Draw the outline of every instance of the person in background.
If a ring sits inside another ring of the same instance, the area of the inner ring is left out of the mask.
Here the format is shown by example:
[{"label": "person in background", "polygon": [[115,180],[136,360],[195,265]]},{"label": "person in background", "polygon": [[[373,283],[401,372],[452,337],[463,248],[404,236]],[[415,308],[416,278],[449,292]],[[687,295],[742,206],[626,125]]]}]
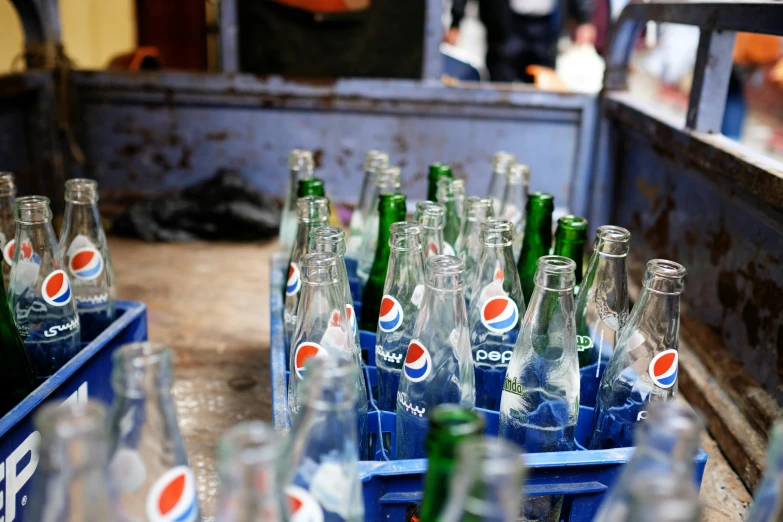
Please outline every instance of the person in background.
[{"label": "person in background", "polygon": [[[560,31],[559,0],[479,0],[479,17],[486,29],[487,41],[486,65],[492,82],[510,82],[517,81],[532,82],[532,77],[526,69],[531,64],[555,69],[556,46]],[[596,37],[596,27],[590,22],[592,14],[591,0],[565,0],[566,15],[577,23],[572,36],[576,44],[594,44]],[[444,38],[447,43],[455,45],[459,37],[459,27],[464,15],[468,0],[453,0],[451,26]]]}]

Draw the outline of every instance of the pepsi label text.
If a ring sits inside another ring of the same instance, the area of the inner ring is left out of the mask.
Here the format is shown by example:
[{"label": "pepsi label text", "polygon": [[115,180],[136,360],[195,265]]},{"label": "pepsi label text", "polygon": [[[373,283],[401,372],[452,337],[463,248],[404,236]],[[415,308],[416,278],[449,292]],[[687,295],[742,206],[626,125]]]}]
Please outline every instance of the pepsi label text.
[{"label": "pepsi label text", "polygon": [[79,329],[79,323],[78,316],[74,316],[74,318],[70,321],[61,325],[54,325],[50,327],[44,331],[44,337],[51,338],[56,336],[62,332],[66,332]]},{"label": "pepsi label text", "polygon": [[480,349],[475,352],[475,361],[479,362],[488,360],[492,362],[501,362],[506,364],[510,361],[513,351],[509,350],[501,352],[497,351],[488,351]]}]

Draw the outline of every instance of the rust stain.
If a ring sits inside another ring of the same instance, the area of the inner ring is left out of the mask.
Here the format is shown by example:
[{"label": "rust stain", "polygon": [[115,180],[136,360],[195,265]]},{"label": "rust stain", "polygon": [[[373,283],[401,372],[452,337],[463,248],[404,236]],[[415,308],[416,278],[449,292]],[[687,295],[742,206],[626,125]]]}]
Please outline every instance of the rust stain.
[{"label": "rust stain", "polygon": [[323,163],[323,159],[324,153],[323,149],[318,149],[314,150],[313,155],[314,165],[316,169],[318,169],[322,167]]},{"label": "rust stain", "polygon": [[712,234],[706,244],[710,252],[710,260],[713,265],[717,265],[720,261],[731,249],[732,242],[731,237],[725,227],[721,227],[716,232]]},{"label": "rust stain", "polygon": [[731,310],[737,306],[739,299],[739,291],[737,285],[737,279],[734,273],[727,271],[721,271],[718,275],[718,297],[722,306],[727,309]]},{"label": "rust stain", "polygon": [[660,194],[660,186],[653,183],[649,183],[645,178],[638,176],[636,185],[639,192],[647,201],[650,208],[654,207],[654,203],[658,198]]},{"label": "rust stain", "polygon": [[392,138],[393,143],[394,142],[396,152],[401,155],[406,155],[409,150],[409,146],[407,141],[404,135],[400,133],[396,133]]}]

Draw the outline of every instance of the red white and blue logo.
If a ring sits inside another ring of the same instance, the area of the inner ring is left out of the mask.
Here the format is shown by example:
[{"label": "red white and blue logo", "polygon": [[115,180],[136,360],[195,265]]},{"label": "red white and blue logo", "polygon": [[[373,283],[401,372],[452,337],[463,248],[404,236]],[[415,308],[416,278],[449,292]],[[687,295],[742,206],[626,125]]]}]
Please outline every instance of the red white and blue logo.
[{"label": "red white and blue logo", "polygon": [[71,287],[67,276],[63,270],[55,270],[45,278],[41,289],[43,298],[45,302],[53,306],[61,307],[69,303],[71,299]]},{"label": "red white and blue logo", "polygon": [[292,296],[298,293],[301,287],[301,277],[299,268],[296,263],[291,263],[289,267],[289,271],[286,286],[286,295]]},{"label": "red white and blue logo", "polygon": [[[5,261],[8,265],[12,265],[15,252],[15,239],[12,239],[6,243],[3,249],[3,256]],[[34,255],[32,244],[29,240],[24,240],[21,245],[20,259],[31,259]]]},{"label": "red white and blue logo", "polygon": [[357,322],[353,305],[347,303],[346,308],[346,313],[354,335],[356,334],[358,326],[357,327]]},{"label": "red white and blue logo", "polygon": [[287,498],[291,522],[324,522],[324,517],[323,510],[319,504],[308,491],[300,487],[291,485],[285,488],[285,493]]},{"label": "red white and blue logo", "polygon": [[678,351],[670,348],[655,356],[650,363],[649,368],[649,375],[654,384],[659,387],[665,389],[671,388],[677,382],[678,366]]},{"label": "red white and blue logo", "polygon": [[198,516],[198,504],[194,477],[190,468],[186,466],[177,466],[164,473],[151,487],[147,496],[146,507],[147,518],[151,522],[194,522]]},{"label": "red white and blue logo", "polygon": [[304,378],[306,362],[315,357],[327,358],[327,353],[324,347],[317,343],[305,341],[297,346],[294,357],[294,369],[297,377],[300,379]]},{"label": "red white and blue logo", "polygon": [[430,355],[424,345],[417,340],[412,340],[409,345],[403,368],[406,377],[412,382],[419,382],[425,380],[431,372],[432,366],[432,360]]},{"label": "red white and blue logo", "polygon": [[89,247],[77,250],[74,254],[70,256],[69,265],[70,271],[77,279],[84,280],[91,280],[95,279],[102,273],[104,266],[104,261],[100,252],[96,248]]},{"label": "red white and blue logo", "polygon": [[519,318],[519,312],[516,303],[508,297],[504,296],[497,296],[489,299],[483,304],[480,313],[480,318],[483,325],[492,332],[497,333],[506,333],[515,327]]},{"label": "red white and blue logo", "polygon": [[384,295],[381,302],[379,321],[379,328],[384,332],[394,332],[402,325],[404,316],[402,307],[398,301],[393,297],[389,295]]}]

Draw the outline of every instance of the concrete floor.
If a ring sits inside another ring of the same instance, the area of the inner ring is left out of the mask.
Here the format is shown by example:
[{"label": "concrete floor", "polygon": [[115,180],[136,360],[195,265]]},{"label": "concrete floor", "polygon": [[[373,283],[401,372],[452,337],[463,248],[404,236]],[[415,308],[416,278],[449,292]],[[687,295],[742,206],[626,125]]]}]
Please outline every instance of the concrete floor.
[{"label": "concrete floor", "polygon": [[[276,242],[260,244],[217,243],[149,244],[141,241],[111,238],[110,243],[120,299],[145,301],[149,306],[149,339],[167,344],[174,349],[175,379],[173,390],[180,426],[197,479],[203,513],[209,521],[214,514],[219,486],[216,467],[215,446],[217,439],[227,428],[244,419],[271,420],[271,398],[269,360],[269,260],[277,246]],[[709,457],[701,492],[705,522],[742,521],[750,496],[735,473],[730,469],[711,437],[705,433],[702,444]]]}]

